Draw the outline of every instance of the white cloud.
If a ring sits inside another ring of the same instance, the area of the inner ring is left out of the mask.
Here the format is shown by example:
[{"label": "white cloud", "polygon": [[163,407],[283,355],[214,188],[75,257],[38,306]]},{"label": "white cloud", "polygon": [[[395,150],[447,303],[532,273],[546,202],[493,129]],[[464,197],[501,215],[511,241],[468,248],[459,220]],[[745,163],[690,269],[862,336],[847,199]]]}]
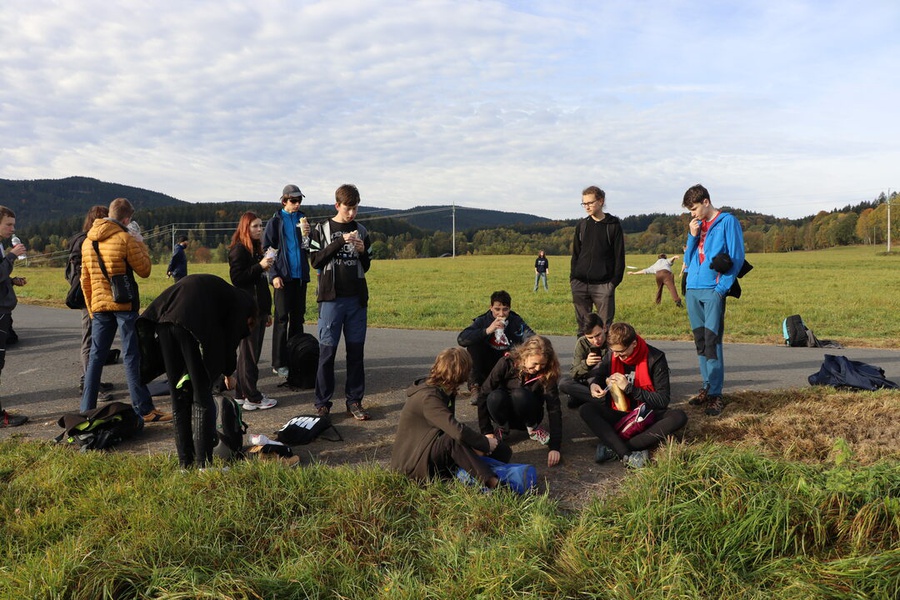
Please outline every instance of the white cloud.
[{"label": "white cloud", "polygon": [[872,198],[891,185],[897,159],[896,84],[890,78],[898,48],[892,37],[900,12],[895,3],[805,2],[705,5],[678,1],[622,3],[456,1],[229,2],[65,3],[32,0],[0,13],[0,69],[4,84],[0,90],[0,177],[37,178],[85,175],[156,190],[190,201],[271,199],[288,180],[300,184],[312,203],[329,202],[340,182],[358,183],[366,203],[396,208],[437,203],[519,210],[556,218],[580,217],[580,189],[593,183],[606,189],[613,213],[678,212],[683,189],[701,180],[722,203],[785,216],[798,216]]}]

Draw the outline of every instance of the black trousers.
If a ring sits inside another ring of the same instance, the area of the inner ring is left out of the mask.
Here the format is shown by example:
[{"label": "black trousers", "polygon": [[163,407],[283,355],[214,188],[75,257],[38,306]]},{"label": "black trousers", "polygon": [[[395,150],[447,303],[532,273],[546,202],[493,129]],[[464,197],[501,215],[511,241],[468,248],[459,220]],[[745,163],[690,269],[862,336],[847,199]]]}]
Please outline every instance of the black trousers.
[{"label": "black trousers", "polygon": [[486,404],[491,418],[503,429],[515,428],[523,430],[527,427],[535,427],[540,424],[543,419],[543,405],[540,399],[528,389],[518,388],[511,390],[500,388],[489,393],[486,399]]},{"label": "black trousers", "polygon": [[634,451],[654,449],[669,436],[681,429],[687,422],[687,416],[685,412],[679,409],[654,409],[656,416],[655,422],[644,431],[628,440],[624,440],[616,433],[614,425],[628,413],[614,410],[607,401],[585,403],[578,409],[581,417],[595,435],[599,438],[601,443],[614,450],[620,458]]},{"label": "black trousers", "polygon": [[[488,465],[480,460],[476,452],[469,446],[452,438],[451,436],[445,434],[439,436],[430,449],[430,466],[433,474],[444,477],[452,477],[454,468],[458,466],[466,471],[485,485],[494,474]],[[510,447],[501,441],[490,457],[507,464],[512,456],[512,451]]]},{"label": "black trousers", "polygon": [[568,375],[564,375],[560,378],[558,386],[559,391],[569,396],[580,405],[589,402],[597,400],[591,396],[590,389],[587,383],[580,382]]},{"label": "black trousers", "polygon": [[469,384],[473,384],[482,385],[489,375],[498,361],[503,357],[506,351],[497,350],[485,343],[479,343],[465,348],[472,358],[472,369],[469,380]]},{"label": "black trousers", "polygon": [[283,280],[283,287],[274,289],[274,317],[272,339],[272,368],[289,367],[289,357],[287,343],[289,339],[304,332],[304,325],[306,309],[307,282],[295,279]]},{"label": "black trousers", "polygon": [[[1,374],[5,364],[6,348],[8,336],[12,326],[12,320],[11,313],[0,313],[0,372]],[[0,413],[2,413],[2,405],[0,405]]]},{"label": "black trousers", "polygon": [[261,316],[257,321],[256,327],[244,338],[239,342],[239,353],[237,363],[235,394],[237,398],[243,398],[252,402],[261,402],[262,394],[258,389],[259,368],[258,366],[266,328],[266,316]]},{"label": "black trousers", "polygon": [[[203,362],[199,344],[190,331],[171,323],[158,323],[156,328],[165,365],[172,401],[177,453],[181,467],[189,467],[195,464],[200,467],[208,465],[212,459],[212,451],[216,441],[216,410],[212,395],[212,385]],[[185,373],[190,376],[190,385],[180,390],[175,388]]]}]

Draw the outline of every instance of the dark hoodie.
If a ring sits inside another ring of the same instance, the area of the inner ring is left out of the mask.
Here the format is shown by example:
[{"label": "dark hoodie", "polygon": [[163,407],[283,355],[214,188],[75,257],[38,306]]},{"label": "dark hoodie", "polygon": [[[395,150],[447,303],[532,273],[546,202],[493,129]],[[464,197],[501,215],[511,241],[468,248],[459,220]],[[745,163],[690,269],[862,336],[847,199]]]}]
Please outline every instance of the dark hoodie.
[{"label": "dark hoodie", "polygon": [[602,220],[598,221],[589,216],[578,222],[575,232],[571,262],[570,279],[577,280],[588,284],[611,283],[617,287],[622,281],[625,270],[625,248],[624,235],[619,218],[606,214]]}]

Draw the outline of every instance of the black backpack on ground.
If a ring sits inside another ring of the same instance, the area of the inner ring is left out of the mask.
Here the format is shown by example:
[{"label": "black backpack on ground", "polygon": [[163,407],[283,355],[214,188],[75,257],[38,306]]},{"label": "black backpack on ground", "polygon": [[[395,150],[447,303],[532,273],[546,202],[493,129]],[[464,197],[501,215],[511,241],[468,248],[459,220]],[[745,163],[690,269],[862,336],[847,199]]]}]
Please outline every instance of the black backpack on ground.
[{"label": "black backpack on ground", "polygon": [[83,413],[72,413],[64,414],[58,421],[58,425],[65,430],[56,438],[57,442],[70,444],[83,450],[99,450],[108,448],[123,440],[130,438],[142,429],[144,423],[142,418],[136,413],[131,405],[121,402],[112,402]]},{"label": "black backpack on ground", "polygon": [[817,339],[810,329],[806,327],[800,315],[796,314],[785,318],[783,322],[783,335],[785,340],[785,344],[790,347],[818,347]]},{"label": "black backpack on ground", "polygon": [[276,432],[275,436],[278,441],[289,446],[307,445],[317,438],[326,430],[333,429],[336,437],[323,437],[329,441],[343,441],[342,437],[328,416],[301,415],[291,419]]},{"label": "black backpack on ground", "polygon": [[234,399],[227,395],[219,393],[214,393],[213,398],[216,409],[216,429],[218,441],[213,450],[213,455],[224,460],[230,460],[242,454],[243,439],[248,427],[242,418],[242,408]]},{"label": "black backpack on ground", "polygon": [[288,365],[289,373],[285,385],[293,389],[314,389],[319,359],[319,342],[312,334],[303,333],[288,339]]}]

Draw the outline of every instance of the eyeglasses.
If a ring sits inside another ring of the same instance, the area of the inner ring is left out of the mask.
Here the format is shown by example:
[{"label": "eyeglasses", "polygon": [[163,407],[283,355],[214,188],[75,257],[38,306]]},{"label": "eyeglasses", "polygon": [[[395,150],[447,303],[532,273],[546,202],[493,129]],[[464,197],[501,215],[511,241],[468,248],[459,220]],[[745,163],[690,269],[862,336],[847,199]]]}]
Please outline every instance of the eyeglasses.
[{"label": "eyeglasses", "polygon": [[599,201],[595,200],[594,201],[586,202],[582,202],[581,205],[586,208],[587,208],[597,203]]},{"label": "eyeglasses", "polygon": [[608,349],[615,355],[624,358],[626,358],[633,353],[634,348],[636,345],[636,341],[634,341],[625,347],[620,350],[615,349],[611,347]]}]

